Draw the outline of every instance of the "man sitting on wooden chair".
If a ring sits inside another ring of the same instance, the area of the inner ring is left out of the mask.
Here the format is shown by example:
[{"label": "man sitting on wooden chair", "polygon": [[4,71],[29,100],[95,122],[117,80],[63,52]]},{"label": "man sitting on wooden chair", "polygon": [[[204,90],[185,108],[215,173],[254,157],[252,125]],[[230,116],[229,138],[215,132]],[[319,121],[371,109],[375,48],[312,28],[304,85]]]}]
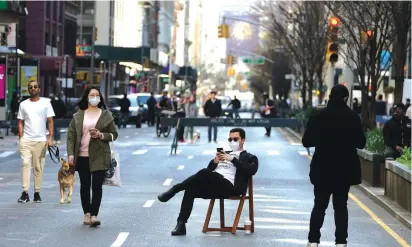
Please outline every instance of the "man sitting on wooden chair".
[{"label": "man sitting on wooden chair", "polygon": [[175,229],[170,233],[174,236],[181,235],[186,235],[186,229],[185,225],[191,213],[195,198],[212,199],[225,199],[231,196],[238,196],[246,192],[249,178],[257,172],[258,168],[258,160],[256,156],[245,151],[243,148],[245,141],[245,131],[240,128],[235,128],[230,131],[228,140],[231,151],[227,153],[222,151],[216,153],[216,156],[210,162],[207,168],[201,170],[175,186],[158,196],[159,201],[166,202],[176,195],[179,191],[185,191],[180,212]]}]

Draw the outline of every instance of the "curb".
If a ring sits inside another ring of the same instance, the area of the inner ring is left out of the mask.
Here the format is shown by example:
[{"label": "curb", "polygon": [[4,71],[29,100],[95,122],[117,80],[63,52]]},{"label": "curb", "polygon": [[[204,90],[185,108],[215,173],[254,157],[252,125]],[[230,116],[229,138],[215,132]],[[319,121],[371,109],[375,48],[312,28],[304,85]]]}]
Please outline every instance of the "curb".
[{"label": "curb", "polygon": [[[410,229],[411,229],[411,222],[410,218],[404,216],[409,214],[409,213],[394,202],[393,201],[393,205],[392,205],[379,197],[379,196],[375,194],[370,190],[369,190],[367,186],[360,184],[361,185],[356,185],[356,189],[357,188],[361,191],[373,201],[380,206],[391,215],[398,220],[403,224]],[[292,129],[288,128],[286,128],[288,132],[289,132],[297,138],[300,139],[302,138],[301,135],[296,132]],[[388,200],[390,201],[389,197]]]},{"label": "curb", "polygon": [[[385,210],[391,215],[398,220],[403,224],[410,229],[411,229],[411,222],[409,217],[409,219],[404,216],[408,214],[407,210],[405,210],[399,206],[394,202],[392,202],[392,205],[373,193],[372,191],[368,189],[368,187],[362,184],[360,185],[356,185],[356,187],[366,195],[373,201],[383,208]],[[384,195],[382,197],[386,198]],[[387,199],[391,202],[389,198]]]}]

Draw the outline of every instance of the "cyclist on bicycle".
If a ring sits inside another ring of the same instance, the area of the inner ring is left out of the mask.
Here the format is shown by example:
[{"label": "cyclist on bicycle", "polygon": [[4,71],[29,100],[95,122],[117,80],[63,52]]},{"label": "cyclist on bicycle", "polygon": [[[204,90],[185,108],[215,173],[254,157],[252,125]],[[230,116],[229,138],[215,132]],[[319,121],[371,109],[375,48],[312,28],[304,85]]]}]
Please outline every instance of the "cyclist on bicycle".
[{"label": "cyclist on bicycle", "polygon": [[168,97],[168,93],[167,91],[163,91],[163,95],[161,99],[157,105],[156,104],[157,114],[156,125],[156,129],[158,129],[160,124],[161,111],[166,110],[173,110],[173,105],[171,101]]}]

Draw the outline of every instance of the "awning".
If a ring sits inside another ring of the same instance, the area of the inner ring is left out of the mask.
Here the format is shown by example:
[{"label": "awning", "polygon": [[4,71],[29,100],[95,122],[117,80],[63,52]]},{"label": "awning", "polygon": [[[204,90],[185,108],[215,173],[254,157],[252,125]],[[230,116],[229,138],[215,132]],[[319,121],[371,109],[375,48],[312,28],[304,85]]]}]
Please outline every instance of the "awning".
[{"label": "awning", "polygon": [[[14,47],[0,46],[0,54],[4,55],[6,54],[10,54],[14,55],[16,52],[16,48]],[[19,49],[17,49],[18,56],[19,55],[25,55],[26,53]]]}]

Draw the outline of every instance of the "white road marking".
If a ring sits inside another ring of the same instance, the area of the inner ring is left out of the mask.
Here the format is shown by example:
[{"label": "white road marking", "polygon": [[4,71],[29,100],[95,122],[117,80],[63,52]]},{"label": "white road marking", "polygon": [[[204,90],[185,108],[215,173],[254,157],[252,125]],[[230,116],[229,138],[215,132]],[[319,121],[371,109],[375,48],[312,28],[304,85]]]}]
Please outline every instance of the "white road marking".
[{"label": "white road marking", "polygon": [[[182,151],[183,150],[176,150],[176,154],[180,154]],[[167,153],[169,156],[170,152],[170,151],[168,151]],[[172,151],[172,154],[174,154],[174,151]]]},{"label": "white road marking", "polygon": [[204,155],[211,155],[216,153],[216,150],[205,150],[201,153]]},{"label": "white road marking", "polygon": [[184,169],[184,165],[180,165],[177,169],[179,170],[183,170]]},{"label": "white road marking", "polygon": [[277,150],[273,151],[267,151],[268,155],[280,155],[279,151],[275,151]]},{"label": "white road marking", "polygon": [[120,232],[117,238],[113,244],[112,243],[111,247],[121,247],[126,240],[129,234],[129,232]]},{"label": "white road marking", "polygon": [[169,179],[167,179],[164,181],[163,186],[169,186],[173,180],[174,179],[167,178]]},{"label": "white road marking", "polygon": [[151,207],[155,201],[156,200],[150,200],[146,201],[146,203],[142,206],[145,208]]},{"label": "white road marking", "polygon": [[188,156],[188,159],[193,159],[194,156]]},{"label": "white road marking", "polygon": [[126,138],[126,139],[130,137],[128,136],[123,137]]},{"label": "white road marking", "polygon": [[0,180],[3,180],[5,178],[1,178],[0,176]]},{"label": "white road marking", "polygon": [[301,146],[303,144],[299,143],[291,143],[291,145],[296,146]]},{"label": "white road marking", "polygon": [[144,154],[149,150],[137,150],[131,154],[135,155],[139,155]]},{"label": "white road marking", "polygon": [[308,152],[306,151],[298,151],[300,155],[307,156],[308,154]]},{"label": "white road marking", "polygon": [[6,157],[15,153],[15,151],[4,151],[6,152],[2,152],[0,155],[1,159],[2,158]]}]

